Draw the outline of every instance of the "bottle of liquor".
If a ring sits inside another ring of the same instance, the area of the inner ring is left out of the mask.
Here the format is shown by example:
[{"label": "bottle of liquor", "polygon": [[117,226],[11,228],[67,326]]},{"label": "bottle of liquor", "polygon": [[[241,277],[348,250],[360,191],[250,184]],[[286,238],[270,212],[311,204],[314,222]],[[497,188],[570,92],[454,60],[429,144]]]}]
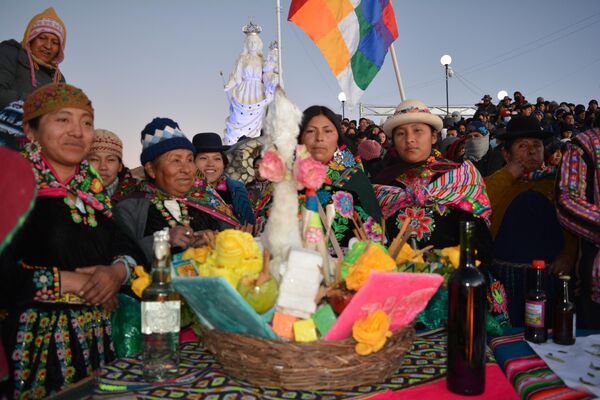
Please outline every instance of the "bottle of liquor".
[{"label": "bottle of liquor", "polygon": [[528,290],[525,305],[525,332],[524,336],[526,340],[535,343],[543,343],[547,341],[547,328],[545,324],[547,300],[545,289],[545,264],[544,260],[534,260],[531,267],[528,272],[527,282]]},{"label": "bottle of liquor", "polygon": [[141,306],[141,328],[143,339],[143,370],[145,380],[149,382],[162,382],[177,377],[179,360],[178,345],[180,326],[180,313],[181,303],[178,295],[170,284],[171,258],[169,240],[169,230],[165,229],[154,233],[152,273],[152,283],[143,291]]},{"label": "bottle of liquor", "polygon": [[565,345],[571,345],[575,343],[574,330],[574,304],[570,301],[568,285],[569,287],[570,276],[564,275],[559,277],[562,286],[553,313],[553,341],[558,344]]},{"label": "bottle of liquor", "polygon": [[486,343],[486,324],[487,310],[486,291],[487,285],[485,277],[475,264],[473,241],[475,223],[471,221],[462,221],[460,236],[460,265],[450,278],[448,285],[448,359],[447,388],[452,392],[465,395],[475,395],[483,393],[485,386]]}]

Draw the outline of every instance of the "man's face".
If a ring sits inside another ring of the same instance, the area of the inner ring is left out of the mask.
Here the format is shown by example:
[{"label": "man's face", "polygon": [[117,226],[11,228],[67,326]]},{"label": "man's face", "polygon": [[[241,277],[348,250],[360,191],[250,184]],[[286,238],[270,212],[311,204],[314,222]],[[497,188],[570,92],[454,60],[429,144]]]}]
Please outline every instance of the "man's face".
[{"label": "man's face", "polygon": [[526,107],[522,109],[521,112],[522,115],[527,117],[531,116],[532,112],[532,107]]},{"label": "man's face", "polygon": [[532,138],[519,138],[513,142],[508,152],[504,151],[504,156],[508,164],[513,161],[520,162],[525,167],[525,172],[531,172],[540,169],[544,160],[544,148],[542,139]]},{"label": "man's face", "polygon": [[563,119],[565,123],[569,125],[573,125],[575,123],[574,116],[570,114],[566,114]]}]

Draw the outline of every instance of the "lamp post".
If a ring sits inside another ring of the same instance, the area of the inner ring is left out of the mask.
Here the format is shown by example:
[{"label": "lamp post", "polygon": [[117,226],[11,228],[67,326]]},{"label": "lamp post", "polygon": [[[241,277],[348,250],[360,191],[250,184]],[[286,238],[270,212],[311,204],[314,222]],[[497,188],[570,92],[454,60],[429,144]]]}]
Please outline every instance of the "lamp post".
[{"label": "lamp post", "polygon": [[452,59],[450,55],[443,55],[440,60],[441,64],[445,67],[445,71],[446,91],[446,107],[447,115],[449,115],[449,100],[448,89],[449,67],[450,63],[451,65]]},{"label": "lamp post", "polygon": [[345,117],[345,103],[347,99],[345,94],[343,91],[338,94],[338,100],[341,102],[342,106],[342,119],[346,118]]}]

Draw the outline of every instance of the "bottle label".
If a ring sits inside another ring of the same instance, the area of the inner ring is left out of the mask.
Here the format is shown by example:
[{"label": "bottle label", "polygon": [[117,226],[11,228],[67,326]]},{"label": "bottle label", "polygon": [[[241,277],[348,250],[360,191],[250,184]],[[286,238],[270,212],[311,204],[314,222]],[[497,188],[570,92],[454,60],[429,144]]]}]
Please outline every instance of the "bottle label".
[{"label": "bottle label", "polygon": [[531,301],[527,300],[525,306],[525,325],[531,327],[542,328],[544,327],[545,309],[545,301]]},{"label": "bottle label", "polygon": [[142,334],[165,333],[180,332],[180,315],[181,301],[167,301],[163,302],[153,301],[146,301],[141,303],[141,328]]}]

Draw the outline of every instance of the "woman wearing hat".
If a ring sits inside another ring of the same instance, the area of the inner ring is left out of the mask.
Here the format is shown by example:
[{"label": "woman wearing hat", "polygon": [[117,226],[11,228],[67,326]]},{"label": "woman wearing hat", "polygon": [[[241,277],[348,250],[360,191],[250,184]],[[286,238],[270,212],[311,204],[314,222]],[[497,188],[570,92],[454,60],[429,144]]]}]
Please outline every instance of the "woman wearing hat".
[{"label": "woman wearing hat", "polygon": [[31,141],[22,152],[31,163],[35,175],[37,198],[29,217],[0,258],[3,304],[10,311],[3,328],[4,342],[11,364],[10,384],[15,398],[43,398],[82,379],[114,358],[110,321],[106,312],[116,307],[116,293],[128,279],[131,267],[144,258],[134,241],[128,239],[113,220],[110,201],[99,177],[85,159],[94,138],[94,111],[88,98],[80,89],[64,84],[49,84],[38,89],[28,97],[24,105],[24,129]]},{"label": "woman wearing hat", "polygon": [[232,207],[234,215],[242,224],[254,225],[255,219],[251,203],[249,199],[247,190],[242,182],[233,179],[225,174],[225,169],[229,160],[224,152],[231,146],[223,146],[220,135],[210,132],[196,134],[193,139],[193,143],[196,151],[194,162],[207,181],[219,194],[224,201]]},{"label": "woman wearing hat", "polygon": [[412,245],[420,248],[430,245],[439,248],[459,245],[459,221],[464,220],[475,220],[477,230],[475,246],[482,261],[488,260],[491,252],[491,240],[488,228],[491,211],[483,180],[474,165],[469,161],[458,163],[443,159],[438,151],[433,147],[437,140],[437,132],[442,129],[442,120],[431,113],[427,106],[419,100],[406,100],[397,107],[395,114],[384,123],[383,128],[394,146],[389,152],[384,170],[373,180],[376,184],[376,193],[386,219],[386,230],[392,238],[396,235],[404,221],[408,220],[414,231]]},{"label": "woman wearing hat", "polygon": [[41,13],[33,17],[26,28],[23,38],[20,43],[13,39],[4,41],[0,45],[0,109],[5,108],[11,101],[23,100],[38,87],[48,83],[64,82],[64,78],[59,69],[59,64],[63,61],[66,38],[66,29],[64,23],[56,14],[53,8],[48,8]]},{"label": "woman wearing hat", "polygon": [[[553,276],[561,274],[569,274],[573,265],[576,247],[573,237],[561,229],[558,222],[555,207],[555,188],[556,167],[543,167],[544,157],[544,148],[543,139],[552,136],[550,132],[543,131],[536,119],[530,117],[516,116],[507,125],[506,132],[497,137],[503,141],[503,154],[507,163],[505,167],[485,179],[492,207],[492,219],[491,230],[494,241],[494,262],[491,270],[504,283],[507,293],[509,313],[513,325],[522,326],[524,322],[524,303],[526,291],[526,272],[534,259],[545,260]],[[548,304],[552,304],[555,278],[547,282]]]},{"label": "woman wearing hat", "polygon": [[99,174],[108,193],[114,203],[124,197],[125,193],[137,184],[136,180],[131,174],[128,168],[123,165],[123,145],[121,139],[114,133],[110,131],[102,129],[96,129],[94,139],[87,159]]},{"label": "woman wearing hat", "polygon": [[116,216],[128,226],[146,255],[148,262],[152,260],[153,233],[169,227],[170,235],[170,243],[174,252],[179,252],[190,246],[200,246],[213,241],[214,231],[219,231],[226,228],[238,226],[239,223],[229,208],[212,188],[206,186],[204,182],[196,177],[197,168],[194,163],[194,146],[180,129],[176,122],[168,118],[154,118],[141,133],[141,139],[143,150],[140,157],[147,179],[115,206]]},{"label": "woman wearing hat", "polygon": [[[304,111],[300,129],[299,142],[305,145],[312,158],[328,166],[324,185],[317,191],[317,195],[324,209],[330,204],[335,211],[332,227],[336,237],[341,246],[347,246],[349,239],[353,237],[354,224],[351,220],[362,221],[367,238],[377,241],[381,240],[381,213],[370,182],[363,170],[362,166],[355,159],[351,152],[344,146],[339,117],[327,107],[315,105],[308,108]],[[305,200],[303,194],[301,200]]]}]

